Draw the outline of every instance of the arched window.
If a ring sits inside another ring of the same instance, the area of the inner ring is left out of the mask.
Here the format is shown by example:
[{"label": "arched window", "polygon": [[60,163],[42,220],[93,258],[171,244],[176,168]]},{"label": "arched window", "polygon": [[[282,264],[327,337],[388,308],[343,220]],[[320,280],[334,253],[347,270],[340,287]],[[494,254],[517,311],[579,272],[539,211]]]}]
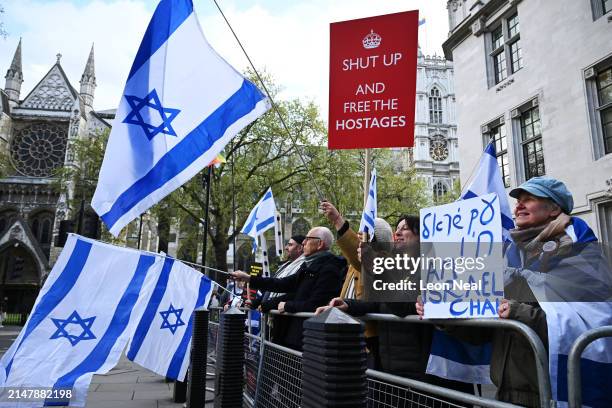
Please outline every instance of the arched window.
[{"label": "arched window", "polygon": [[52,226],[54,217],[53,213],[49,211],[44,210],[36,213],[30,216],[30,227],[35,237],[40,244],[51,244]]},{"label": "arched window", "polygon": [[433,87],[430,92],[429,97],[429,107],[430,123],[437,124],[442,124],[442,100],[440,91],[437,87]]},{"label": "arched window", "polygon": [[436,201],[440,199],[446,194],[447,194],[448,190],[446,186],[442,181],[439,181],[434,185],[433,190],[433,196]]},{"label": "arched window", "polygon": [[6,210],[1,212],[0,213],[0,234],[4,233],[16,219],[17,219],[18,215],[17,211],[13,210]]},{"label": "arched window", "polygon": [[32,233],[41,246],[44,253],[48,256],[52,239],[52,234],[54,215],[51,211],[44,210],[35,213],[29,217],[29,223]]}]

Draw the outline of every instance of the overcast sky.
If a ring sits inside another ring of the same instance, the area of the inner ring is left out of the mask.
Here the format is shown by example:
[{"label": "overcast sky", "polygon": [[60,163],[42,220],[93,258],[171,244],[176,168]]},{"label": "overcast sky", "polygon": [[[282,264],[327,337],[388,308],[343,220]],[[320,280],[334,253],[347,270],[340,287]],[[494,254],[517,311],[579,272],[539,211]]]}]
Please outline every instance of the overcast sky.
[{"label": "overcast sky", "polygon": [[[5,12],[1,17],[9,34],[6,39],[0,39],[0,72],[3,78],[10,64],[18,41],[22,37],[24,81],[20,98],[24,98],[55,62],[57,53],[62,53],[61,64],[73,86],[78,90],[80,77],[83,71],[91,45],[95,42],[95,64],[97,81],[94,108],[98,110],[116,108],[129,70],[143,34],[157,4],[157,0],[1,0]],[[282,98],[299,98],[306,101],[312,100],[320,106],[324,119],[327,114],[329,43],[329,23],[357,18],[417,9],[426,22],[419,30],[419,42],[425,54],[442,54],[441,45],[449,31],[445,0],[217,0],[257,68],[269,72],[283,89]],[[194,0],[195,7],[207,39],[217,51],[236,68],[243,71],[249,64],[215,6],[213,0]]]}]

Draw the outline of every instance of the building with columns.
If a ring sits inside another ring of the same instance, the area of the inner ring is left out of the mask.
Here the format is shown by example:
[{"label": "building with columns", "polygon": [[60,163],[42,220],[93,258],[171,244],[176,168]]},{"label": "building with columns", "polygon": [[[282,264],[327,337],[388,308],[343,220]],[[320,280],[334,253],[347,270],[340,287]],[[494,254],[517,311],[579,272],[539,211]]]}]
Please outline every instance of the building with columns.
[{"label": "building with columns", "polygon": [[[0,303],[6,305],[9,312],[29,312],[41,284],[60,250],[56,245],[61,221],[74,218],[74,210],[68,207],[70,197],[60,194],[53,176],[55,170],[66,165],[76,165],[70,148],[72,141],[109,128],[113,112],[95,112],[93,106],[96,84],[93,45],[85,64],[78,91],[72,85],[62,68],[60,54],[47,72],[26,96],[21,91],[23,82],[22,61],[22,43],[20,39],[11,63],[6,72],[4,89],[0,89],[0,153],[5,164],[0,184]],[[97,216],[85,217],[85,232],[95,235],[97,226]]]}]

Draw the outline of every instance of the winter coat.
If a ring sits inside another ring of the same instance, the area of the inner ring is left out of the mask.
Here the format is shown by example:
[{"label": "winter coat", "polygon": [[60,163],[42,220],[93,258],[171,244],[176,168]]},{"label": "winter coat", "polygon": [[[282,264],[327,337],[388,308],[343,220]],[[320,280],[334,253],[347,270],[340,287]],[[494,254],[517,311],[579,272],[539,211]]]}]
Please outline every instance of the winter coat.
[{"label": "winter coat", "polygon": [[[289,313],[306,312],[314,312],[317,307],[327,304],[333,298],[339,295],[346,270],[346,260],[327,252],[319,255],[310,262],[306,259],[296,274],[283,278],[273,278],[251,277],[250,282],[250,287],[275,292],[293,294],[293,299],[285,302],[284,310]],[[303,319],[291,317],[288,327],[284,344],[298,350],[302,350],[302,325]]]}]

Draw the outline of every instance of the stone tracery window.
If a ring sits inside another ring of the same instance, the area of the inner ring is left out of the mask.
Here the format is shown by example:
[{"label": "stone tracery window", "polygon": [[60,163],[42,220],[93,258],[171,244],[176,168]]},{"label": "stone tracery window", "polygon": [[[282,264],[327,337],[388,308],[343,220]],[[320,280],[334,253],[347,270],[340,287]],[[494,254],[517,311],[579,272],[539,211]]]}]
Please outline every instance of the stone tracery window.
[{"label": "stone tracery window", "polygon": [[429,94],[429,106],[430,122],[436,124],[442,124],[442,99],[440,91],[437,87],[433,87]]},{"label": "stone tracery window", "polygon": [[53,170],[61,166],[64,161],[67,139],[67,130],[57,125],[46,123],[36,123],[19,130],[15,132],[11,145],[11,157],[18,172],[23,175],[33,177],[48,177],[52,175]]},{"label": "stone tracery window", "polygon": [[433,192],[434,200],[438,200],[442,198],[443,196],[447,194],[448,190],[447,186],[441,181],[439,181],[434,185],[433,190]]},{"label": "stone tracery window", "polygon": [[7,210],[0,212],[0,234],[4,233],[17,218],[18,216],[18,212],[14,210]]}]

